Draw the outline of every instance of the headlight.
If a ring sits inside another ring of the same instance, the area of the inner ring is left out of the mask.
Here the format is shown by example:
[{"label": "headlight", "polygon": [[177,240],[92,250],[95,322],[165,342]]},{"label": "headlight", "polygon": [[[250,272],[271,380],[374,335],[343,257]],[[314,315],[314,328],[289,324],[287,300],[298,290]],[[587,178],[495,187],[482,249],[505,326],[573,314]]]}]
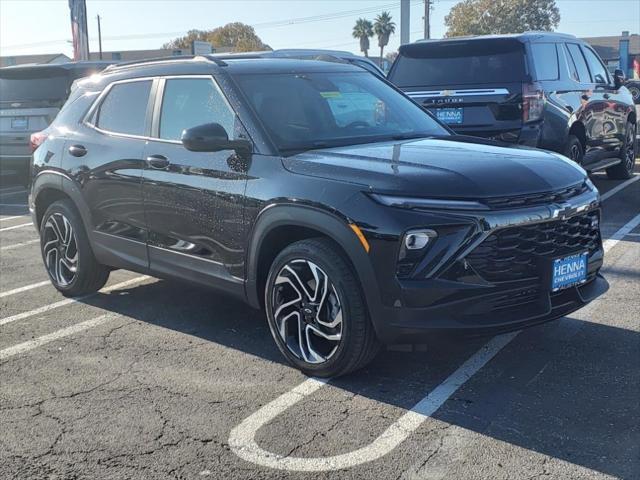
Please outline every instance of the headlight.
[{"label": "headlight", "polygon": [[457,210],[472,211],[485,210],[489,210],[488,206],[476,201],[432,199],[413,197],[409,197],[393,196],[373,193],[369,195],[377,202],[387,206],[411,209]]}]

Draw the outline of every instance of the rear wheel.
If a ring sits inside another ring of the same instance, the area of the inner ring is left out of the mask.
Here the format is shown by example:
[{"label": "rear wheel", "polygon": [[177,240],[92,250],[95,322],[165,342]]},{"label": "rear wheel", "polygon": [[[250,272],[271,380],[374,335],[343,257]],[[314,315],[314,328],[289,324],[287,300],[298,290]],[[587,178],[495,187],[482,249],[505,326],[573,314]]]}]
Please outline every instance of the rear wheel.
[{"label": "rear wheel", "polygon": [[41,250],[46,270],[55,288],[66,296],[77,296],[95,292],[102,288],[108,279],[110,270],[96,261],[80,216],[71,200],[61,200],[53,203],[45,212],[40,228]]},{"label": "rear wheel", "polygon": [[637,141],[636,137],[637,131],[637,125],[627,121],[624,145],[620,154],[621,162],[618,164],[611,167],[606,170],[607,176],[611,179],[623,180],[631,178],[633,175],[637,150],[636,151]]},{"label": "rear wheel", "polygon": [[638,86],[632,85],[634,86],[628,86],[628,90],[629,90],[632,96],[633,100],[635,104],[640,104],[640,87]]},{"label": "rear wheel", "polygon": [[311,239],[297,242],[284,249],[273,262],[267,280],[265,290],[265,304],[269,326],[276,344],[288,361],[309,376],[329,377],[343,375],[363,367],[372,360],[379,350],[379,344],[369,318],[360,285],[348,262],[337,250],[337,246],[327,239]]},{"label": "rear wheel", "polygon": [[584,155],[584,148],[578,137],[574,135],[569,135],[567,141],[564,154],[567,157],[579,164],[582,164],[583,159]]}]

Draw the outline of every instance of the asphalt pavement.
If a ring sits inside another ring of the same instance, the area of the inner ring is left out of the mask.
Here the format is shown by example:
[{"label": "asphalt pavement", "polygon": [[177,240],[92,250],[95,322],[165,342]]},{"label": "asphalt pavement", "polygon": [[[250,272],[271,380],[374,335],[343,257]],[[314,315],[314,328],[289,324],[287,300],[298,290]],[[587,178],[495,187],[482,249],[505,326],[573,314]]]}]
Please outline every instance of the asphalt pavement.
[{"label": "asphalt pavement", "polygon": [[78,300],[65,299],[47,282],[34,229],[27,214],[25,189],[5,183],[0,186],[0,479],[278,479],[282,478],[351,479],[564,479],[609,478],[640,479],[640,172],[629,181],[610,181],[600,173],[592,177],[603,195],[603,231],[606,253],[604,272],[611,286],[607,294],[571,316],[517,333],[474,339],[437,338],[425,345],[403,345],[381,352],[370,366],[349,376],[327,382],[310,379],[284,363],[269,334],[264,315],[228,297],[189,285],[116,270],[101,293]]}]

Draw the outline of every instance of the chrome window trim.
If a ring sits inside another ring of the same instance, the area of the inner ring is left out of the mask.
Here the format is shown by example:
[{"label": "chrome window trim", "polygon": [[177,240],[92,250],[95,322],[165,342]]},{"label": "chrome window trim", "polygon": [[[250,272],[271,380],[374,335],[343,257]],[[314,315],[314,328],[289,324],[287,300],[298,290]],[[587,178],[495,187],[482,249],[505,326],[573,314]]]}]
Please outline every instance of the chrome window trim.
[{"label": "chrome window trim", "polygon": [[460,97],[476,95],[508,95],[509,91],[504,88],[498,88],[494,89],[470,89],[448,90],[415,91],[405,92],[406,95],[410,97],[430,98],[437,97]]}]

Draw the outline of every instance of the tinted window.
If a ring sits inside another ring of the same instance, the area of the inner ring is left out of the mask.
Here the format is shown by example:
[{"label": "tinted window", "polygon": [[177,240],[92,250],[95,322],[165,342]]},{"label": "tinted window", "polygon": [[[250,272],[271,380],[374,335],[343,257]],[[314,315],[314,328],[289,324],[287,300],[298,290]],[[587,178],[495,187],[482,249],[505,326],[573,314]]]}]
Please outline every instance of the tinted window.
[{"label": "tinted window", "polygon": [[608,82],[608,76],[607,71],[597,56],[591,49],[587,48],[583,48],[584,53],[594,82],[602,84],[606,84],[610,82]]},{"label": "tinted window", "polygon": [[536,80],[555,80],[559,78],[558,59],[556,45],[552,43],[533,43],[531,47],[536,75]]},{"label": "tinted window", "polygon": [[41,78],[12,78],[0,77],[0,101],[6,102],[27,101],[47,100],[52,101],[62,101],[66,99],[71,82],[66,75],[60,75]]},{"label": "tinted window", "polygon": [[200,79],[186,78],[184,79],[168,79],[165,84],[160,121],[160,138],[172,140],[179,140],[183,130],[191,127],[213,122],[221,124],[231,139],[233,135],[235,116],[220,92],[211,79]]},{"label": "tinted window", "polygon": [[236,79],[265,128],[281,151],[291,151],[370,142],[399,138],[449,134],[445,129],[419,107],[375,76],[363,71],[355,73],[320,72],[293,74],[258,74],[238,75]]},{"label": "tinted window", "polygon": [[151,84],[151,80],[117,84],[113,86],[100,106],[98,111],[96,124],[100,128],[112,132],[142,136],[145,132],[145,123],[148,100]]},{"label": "tinted window", "polygon": [[525,68],[523,46],[518,42],[470,41],[450,44],[445,43],[426,45],[414,44],[415,48],[406,48],[398,58],[390,76],[392,82],[401,87],[414,87],[438,85],[468,85],[524,81],[525,75]]},{"label": "tinted window", "polygon": [[566,45],[568,49],[576,71],[577,71],[577,81],[584,83],[590,83],[591,80],[585,59],[578,44],[568,43]]}]

